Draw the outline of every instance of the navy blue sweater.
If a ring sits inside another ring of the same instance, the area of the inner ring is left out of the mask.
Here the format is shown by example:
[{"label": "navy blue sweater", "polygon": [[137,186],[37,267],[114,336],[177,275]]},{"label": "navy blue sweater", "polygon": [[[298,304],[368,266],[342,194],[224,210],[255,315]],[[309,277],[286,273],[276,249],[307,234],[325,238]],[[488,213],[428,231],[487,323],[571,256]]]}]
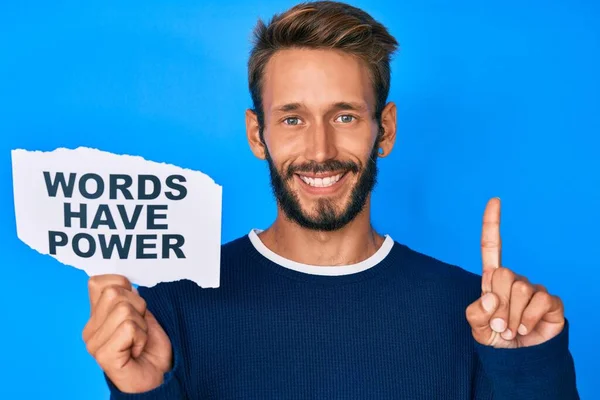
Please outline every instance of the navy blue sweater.
[{"label": "navy blue sweater", "polygon": [[392,241],[392,248],[382,261],[363,271],[339,276],[316,275],[287,268],[266,257],[244,236],[222,247],[221,278],[220,288],[204,289],[187,280],[160,284],[151,288],[138,288],[148,305],[171,339],[174,353],[174,366],[160,387],[143,394],[123,394],[108,381],[112,399],[413,399],[526,399],[563,400],[578,399],[573,360],[568,348],[568,321],[561,334],[541,345],[518,349],[495,349],[474,342],[465,314],[466,307],[481,296],[481,277],[460,268],[447,264]]}]

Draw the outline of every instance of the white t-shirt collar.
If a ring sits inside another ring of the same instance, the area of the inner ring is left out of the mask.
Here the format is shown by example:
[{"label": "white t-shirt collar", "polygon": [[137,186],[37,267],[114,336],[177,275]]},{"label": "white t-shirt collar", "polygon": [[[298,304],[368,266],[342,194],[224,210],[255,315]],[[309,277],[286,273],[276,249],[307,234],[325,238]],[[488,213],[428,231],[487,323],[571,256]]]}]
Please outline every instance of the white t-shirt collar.
[{"label": "white t-shirt collar", "polygon": [[283,267],[300,272],[315,275],[335,276],[352,274],[364,271],[380,263],[390,252],[394,244],[393,240],[389,235],[385,235],[385,240],[378,250],[370,257],[358,263],[349,265],[337,266],[319,266],[300,263],[283,257],[277,254],[264,245],[258,235],[262,231],[258,229],[252,229],[248,235],[252,244],[261,255],[273,262]]}]

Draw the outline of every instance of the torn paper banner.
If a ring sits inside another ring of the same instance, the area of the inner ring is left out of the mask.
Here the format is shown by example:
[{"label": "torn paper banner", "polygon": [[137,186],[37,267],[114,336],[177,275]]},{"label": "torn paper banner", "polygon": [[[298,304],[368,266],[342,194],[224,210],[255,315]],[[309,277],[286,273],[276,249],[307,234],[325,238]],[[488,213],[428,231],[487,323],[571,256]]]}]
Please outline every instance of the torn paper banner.
[{"label": "torn paper banner", "polygon": [[80,147],[76,149],[59,149],[49,152],[12,150],[14,198],[17,232],[19,239],[42,254],[48,254],[64,264],[84,270],[91,276],[101,274],[122,274],[135,284],[150,286],[163,282],[190,279],[202,287],[219,287],[220,277],[221,214],[222,188],[205,174],[171,165],[148,161],[138,156],[118,155],[93,149]]}]

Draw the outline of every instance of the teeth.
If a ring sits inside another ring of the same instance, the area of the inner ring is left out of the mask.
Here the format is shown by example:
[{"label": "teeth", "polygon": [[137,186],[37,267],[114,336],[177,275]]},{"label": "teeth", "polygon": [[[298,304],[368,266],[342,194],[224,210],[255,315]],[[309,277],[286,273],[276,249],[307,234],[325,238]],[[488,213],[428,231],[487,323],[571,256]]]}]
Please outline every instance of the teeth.
[{"label": "teeth", "polygon": [[328,187],[333,185],[339,181],[343,174],[339,174],[334,176],[322,178],[313,178],[304,176],[300,176],[303,181],[309,185],[315,187]]}]

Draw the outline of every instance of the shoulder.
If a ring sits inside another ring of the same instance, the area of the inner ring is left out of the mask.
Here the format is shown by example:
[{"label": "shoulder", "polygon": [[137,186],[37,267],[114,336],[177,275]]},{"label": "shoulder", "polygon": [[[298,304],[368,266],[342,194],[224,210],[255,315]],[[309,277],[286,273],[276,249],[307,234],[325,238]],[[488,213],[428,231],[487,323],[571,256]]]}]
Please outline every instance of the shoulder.
[{"label": "shoulder", "polygon": [[[220,273],[222,282],[225,275],[229,274],[231,269],[244,260],[248,258],[249,251],[251,250],[251,243],[247,235],[243,235],[221,245],[221,268]],[[176,281],[162,282],[152,287],[146,288],[140,288],[140,293],[145,297],[158,297],[165,298],[172,297],[177,298],[186,293],[201,291],[202,288],[195,283],[186,279]]]},{"label": "shoulder", "polygon": [[139,294],[146,301],[148,308],[152,312],[163,327],[170,326],[177,326],[180,321],[187,321],[185,316],[190,310],[194,310],[194,316],[204,318],[213,313],[219,311],[224,299],[239,292],[240,283],[246,275],[242,271],[252,264],[248,261],[252,246],[247,234],[234,239],[221,245],[220,280],[219,288],[203,288],[193,281],[186,279],[175,281],[162,282],[151,287],[138,287]]},{"label": "shoulder", "polygon": [[221,264],[227,264],[238,259],[247,257],[248,253],[252,250],[252,244],[248,234],[241,236],[227,242],[221,246]]},{"label": "shoulder", "polygon": [[468,301],[473,301],[481,295],[481,276],[458,265],[446,262],[433,256],[417,250],[401,243],[395,242],[401,256],[402,269],[414,279],[425,284],[430,288],[449,295],[450,296],[461,297]]}]

